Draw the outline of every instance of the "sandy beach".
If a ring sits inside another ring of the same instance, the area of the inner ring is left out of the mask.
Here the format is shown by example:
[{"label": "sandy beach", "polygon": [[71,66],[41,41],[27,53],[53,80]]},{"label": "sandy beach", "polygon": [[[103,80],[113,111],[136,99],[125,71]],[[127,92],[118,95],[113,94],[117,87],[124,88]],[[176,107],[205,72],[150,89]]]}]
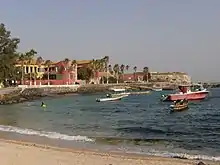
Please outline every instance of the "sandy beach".
[{"label": "sandy beach", "polygon": [[[198,164],[199,160],[185,160],[181,159],[167,158],[151,156],[141,156],[126,154],[102,153],[91,151],[66,149],[53,147],[18,141],[0,140],[0,146],[1,164],[4,165],[50,165],[48,164],[55,165],[194,165]],[[208,162],[202,161],[211,165],[216,165],[220,162]]]}]

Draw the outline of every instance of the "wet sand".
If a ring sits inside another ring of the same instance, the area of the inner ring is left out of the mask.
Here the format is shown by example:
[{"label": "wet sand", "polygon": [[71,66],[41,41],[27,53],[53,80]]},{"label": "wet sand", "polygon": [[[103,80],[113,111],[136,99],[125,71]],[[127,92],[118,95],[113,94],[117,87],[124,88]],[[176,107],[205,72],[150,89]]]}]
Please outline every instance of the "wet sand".
[{"label": "wet sand", "polygon": [[[48,164],[55,165],[194,165],[198,164],[199,160],[190,160],[171,158],[167,158],[152,156],[143,156],[132,154],[121,154],[109,153],[97,152],[89,150],[78,150],[60,148],[49,146],[30,143],[20,141],[4,140],[0,139],[0,146],[1,164],[4,165],[50,165]],[[220,164],[219,162],[203,161],[203,162],[211,165],[215,165]]]}]

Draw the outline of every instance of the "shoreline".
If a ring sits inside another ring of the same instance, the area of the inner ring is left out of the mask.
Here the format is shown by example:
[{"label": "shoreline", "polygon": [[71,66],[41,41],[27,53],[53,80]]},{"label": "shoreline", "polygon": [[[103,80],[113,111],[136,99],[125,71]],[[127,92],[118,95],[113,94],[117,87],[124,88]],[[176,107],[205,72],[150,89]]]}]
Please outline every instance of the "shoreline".
[{"label": "shoreline", "polygon": [[[133,165],[137,164],[160,165],[192,165],[200,163],[198,162],[203,162],[210,165],[215,165],[219,164],[219,162],[204,160],[195,160],[175,158],[171,158],[156,156],[149,156],[136,154],[126,153],[104,152],[96,151],[89,149],[72,149],[50,146],[52,145],[45,145],[34,143],[23,141],[9,140],[0,138],[0,153],[5,151],[3,150],[9,150],[12,154],[6,156],[4,159],[11,160],[11,157],[15,157],[21,161],[23,161],[22,164],[29,163],[37,160],[36,164],[45,164],[52,161],[64,159],[64,156],[66,161],[62,162],[64,163],[59,162],[60,164],[65,165],[71,164],[84,165],[96,164],[97,165],[105,164],[110,165],[110,164],[114,165],[118,164],[119,165],[131,164]],[[40,157],[46,157],[42,163],[42,160],[37,158],[35,154]],[[29,156],[34,158],[36,160],[30,160]],[[16,164],[20,164],[22,163],[13,163]],[[24,153],[22,157],[22,151]],[[18,162],[16,159],[14,162]],[[19,158],[17,155],[20,154]]]},{"label": "shoreline", "polygon": [[2,105],[6,105],[20,103],[27,101],[35,100],[44,97],[52,97],[69,95],[74,94],[92,94],[109,91],[109,88],[115,87],[126,88],[134,90],[134,89],[143,90],[151,90],[152,88],[152,83],[143,84],[143,83],[121,83],[117,84],[96,84],[76,85],[48,85],[50,86],[44,85],[41,86],[37,85],[28,86],[26,85],[21,85],[17,87],[12,87],[11,90],[7,90],[11,88],[2,88],[0,91],[0,104]]}]

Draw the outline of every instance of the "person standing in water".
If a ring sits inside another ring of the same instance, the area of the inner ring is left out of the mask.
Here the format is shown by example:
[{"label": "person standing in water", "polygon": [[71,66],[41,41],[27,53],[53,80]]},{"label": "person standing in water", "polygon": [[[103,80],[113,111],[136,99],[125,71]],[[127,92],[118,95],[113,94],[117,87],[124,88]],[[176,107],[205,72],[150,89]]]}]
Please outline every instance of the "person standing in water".
[{"label": "person standing in water", "polygon": [[41,107],[46,107],[46,105],[43,101],[41,104]]}]

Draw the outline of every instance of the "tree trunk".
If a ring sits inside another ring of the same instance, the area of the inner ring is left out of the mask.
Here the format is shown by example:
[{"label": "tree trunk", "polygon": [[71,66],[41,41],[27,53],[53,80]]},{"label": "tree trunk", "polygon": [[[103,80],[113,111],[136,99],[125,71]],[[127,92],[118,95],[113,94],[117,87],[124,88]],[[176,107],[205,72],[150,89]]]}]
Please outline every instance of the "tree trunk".
[{"label": "tree trunk", "polygon": [[78,77],[77,71],[78,73],[77,68],[77,63],[75,66],[75,77],[74,81],[76,82],[78,78],[77,75]]},{"label": "tree trunk", "polygon": [[24,67],[22,63],[22,71],[21,75],[22,73],[21,82],[22,80],[21,85],[24,85]]},{"label": "tree trunk", "polygon": [[50,81],[49,74],[49,66],[48,68],[48,85],[50,85],[49,79]]},{"label": "tree trunk", "polygon": [[41,87],[41,75],[40,78],[39,84]]},{"label": "tree trunk", "polygon": [[106,75],[107,73],[106,78],[106,82],[108,85],[108,79],[109,79],[108,75],[109,71],[108,67],[108,63],[106,63]]},{"label": "tree trunk", "polygon": [[147,84],[149,82],[148,77],[148,71],[147,74]]},{"label": "tree trunk", "polygon": [[36,85],[36,74],[35,72],[34,79],[34,85]]},{"label": "tree trunk", "polygon": [[41,66],[39,66],[39,71],[38,74],[40,72],[39,76],[40,74],[39,81],[40,79],[39,83],[40,87],[41,85]]},{"label": "tree trunk", "polygon": [[136,72],[134,72],[134,80],[136,83]]},{"label": "tree trunk", "polygon": [[32,78],[31,77],[32,75],[30,71],[30,78],[29,76],[30,80],[30,87],[32,84]]},{"label": "tree trunk", "polygon": [[122,81],[124,84],[124,73],[122,73]]}]

